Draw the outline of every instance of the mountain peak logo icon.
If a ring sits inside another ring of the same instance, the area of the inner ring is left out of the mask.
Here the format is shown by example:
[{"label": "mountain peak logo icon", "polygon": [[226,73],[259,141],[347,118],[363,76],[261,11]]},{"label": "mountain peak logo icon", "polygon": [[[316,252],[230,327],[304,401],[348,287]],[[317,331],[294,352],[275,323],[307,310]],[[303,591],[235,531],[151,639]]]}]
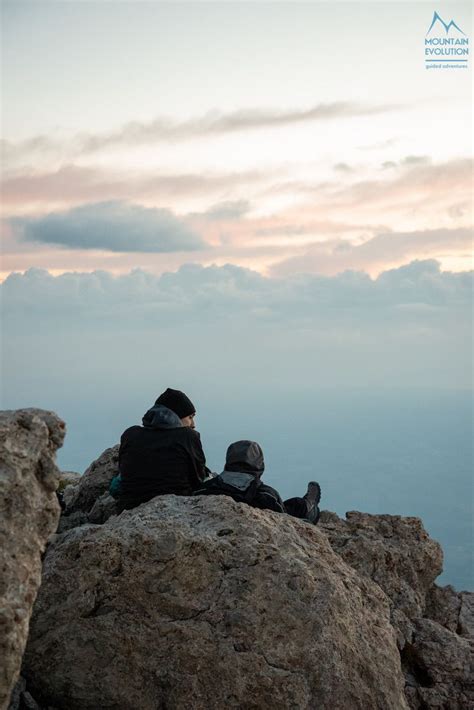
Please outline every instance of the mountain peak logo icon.
[{"label": "mountain peak logo icon", "polygon": [[435,10],[431,24],[426,34],[430,34],[429,33],[437,21],[442,25],[445,29],[447,35],[451,27],[453,27],[464,35],[465,34],[452,19],[447,25]]}]

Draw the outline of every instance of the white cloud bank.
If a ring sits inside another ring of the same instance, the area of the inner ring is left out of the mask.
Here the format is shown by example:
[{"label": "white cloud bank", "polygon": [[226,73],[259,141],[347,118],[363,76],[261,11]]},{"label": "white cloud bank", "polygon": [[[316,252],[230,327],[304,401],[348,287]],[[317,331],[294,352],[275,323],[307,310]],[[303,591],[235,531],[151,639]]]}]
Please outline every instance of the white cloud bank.
[{"label": "white cloud bank", "polygon": [[399,322],[410,322],[409,313],[415,314],[415,320],[437,324],[435,319],[459,308],[470,309],[472,294],[472,272],[451,273],[441,271],[436,260],[416,261],[399,268],[383,272],[373,280],[365,272],[348,271],[333,277],[308,274],[301,274],[280,278],[267,278],[254,271],[232,265],[204,267],[196,264],[184,265],[178,271],[157,276],[138,269],[118,277],[104,271],[88,273],[69,272],[56,277],[41,269],[31,269],[24,273],[12,273],[1,286],[5,319],[40,315],[43,323],[59,316],[75,327],[78,317],[91,326],[105,318],[124,324],[132,317],[143,325],[173,323],[177,328],[188,321],[197,324],[209,322],[218,317],[251,319],[248,325],[270,322],[293,328],[306,324],[325,323],[331,326],[347,322],[356,330],[361,324],[387,318],[387,314],[404,313]]},{"label": "white cloud bank", "polygon": [[[207,267],[188,265],[159,277],[140,270],[116,277],[107,272],[68,273],[55,277],[39,268],[10,275],[0,288],[3,305],[2,357],[2,394],[6,407],[39,406],[63,412],[70,424],[81,418],[81,447],[90,446],[93,437],[97,450],[106,445],[104,431],[120,431],[141,415],[144,405],[168,385],[188,391],[201,403],[218,402],[222,417],[235,417],[234,407],[241,407],[234,437],[258,436],[247,429],[245,409],[263,413],[262,402],[275,402],[262,416],[262,425],[285,432],[286,402],[313,401],[316,411],[331,405],[329,395],[322,401],[318,393],[323,387],[340,391],[349,402],[352,389],[364,389],[368,397],[385,387],[403,392],[414,388],[469,390],[472,386],[472,351],[471,324],[472,273],[443,273],[435,261],[423,261],[382,273],[376,280],[361,272],[349,272],[333,277],[310,274],[268,279],[253,271],[231,265]],[[296,409],[290,414],[295,419],[303,415]]]}]

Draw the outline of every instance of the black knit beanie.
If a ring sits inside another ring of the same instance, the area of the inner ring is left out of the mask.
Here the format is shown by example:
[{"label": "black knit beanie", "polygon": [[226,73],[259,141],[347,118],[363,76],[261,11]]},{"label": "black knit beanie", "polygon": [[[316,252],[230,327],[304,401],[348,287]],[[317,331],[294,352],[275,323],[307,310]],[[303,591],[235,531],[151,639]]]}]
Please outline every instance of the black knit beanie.
[{"label": "black knit beanie", "polygon": [[191,401],[182,391],[169,388],[156,399],[155,405],[162,405],[169,408],[171,410],[181,419],[188,416],[195,414],[196,409]]}]

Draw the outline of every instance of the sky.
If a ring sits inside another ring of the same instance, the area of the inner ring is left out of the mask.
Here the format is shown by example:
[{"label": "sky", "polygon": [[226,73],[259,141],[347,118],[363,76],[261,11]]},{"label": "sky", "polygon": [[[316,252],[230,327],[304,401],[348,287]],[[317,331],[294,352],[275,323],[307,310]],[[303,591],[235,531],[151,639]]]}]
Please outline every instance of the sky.
[{"label": "sky", "polygon": [[[354,507],[375,511],[424,515],[427,480],[433,470],[433,509],[442,504],[441,461],[457,460],[446,474],[454,497],[472,501],[470,427],[472,423],[472,60],[440,63],[424,52],[448,38],[472,52],[472,10],[469,2],[199,2],[2,0],[2,196],[0,288],[2,299],[2,403],[6,407],[38,406],[56,410],[68,423],[68,435],[60,459],[62,467],[82,470],[169,386],[184,390],[198,403],[198,426],[213,466],[219,466],[228,437],[262,438],[286,496],[299,493],[284,474],[282,445],[298,439],[301,456],[293,474],[300,483],[309,472],[301,460],[318,462],[318,427],[324,425],[326,467],[341,478],[340,460],[349,471],[353,445],[359,484],[356,488],[323,480],[333,509],[343,513],[344,493],[369,490],[362,472],[380,461],[388,481],[399,466],[413,478],[404,507],[393,494],[384,498],[370,487],[375,499],[354,499]],[[404,457],[400,425],[415,411],[432,412]],[[463,508],[463,540],[447,522],[445,543],[463,551],[472,525],[472,505]],[[438,425],[449,410],[450,423],[433,467],[422,452],[434,452],[432,420]],[[369,410],[372,424],[383,422],[383,433],[354,437]],[[398,445],[382,450],[382,442],[390,442],[390,425]],[[370,460],[372,439],[379,441],[378,458]],[[339,425],[330,393],[344,414]],[[355,391],[361,403],[350,416]]]},{"label": "sky", "polygon": [[[471,269],[472,207],[472,67],[425,68],[424,39],[435,12],[432,3],[318,2],[50,2],[2,2],[3,54],[3,257],[0,277],[35,266],[56,274],[103,269],[119,275],[139,267],[157,275],[189,263],[244,266],[270,277],[304,272],[335,275],[349,269],[364,271],[372,276],[417,259],[437,259],[443,270],[462,271]],[[449,37],[470,37],[471,15],[469,3],[443,3],[435,8],[442,18],[454,18],[460,30],[451,27]],[[448,36],[438,22],[428,36]]]}]

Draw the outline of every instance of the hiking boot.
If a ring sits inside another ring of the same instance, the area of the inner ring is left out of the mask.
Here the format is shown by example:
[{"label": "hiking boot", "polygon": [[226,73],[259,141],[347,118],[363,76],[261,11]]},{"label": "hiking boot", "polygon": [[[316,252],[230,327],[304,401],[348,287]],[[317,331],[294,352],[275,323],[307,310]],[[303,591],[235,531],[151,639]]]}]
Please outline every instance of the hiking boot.
[{"label": "hiking boot", "polygon": [[312,481],[308,483],[307,491],[304,497],[308,505],[308,510],[319,504],[321,497],[321,488],[318,482]]},{"label": "hiking boot", "polygon": [[321,497],[321,489],[319,483],[313,481],[308,483],[307,493],[303,497],[306,502],[307,508],[307,519],[311,522],[316,525],[319,520],[320,512],[318,505]]}]

